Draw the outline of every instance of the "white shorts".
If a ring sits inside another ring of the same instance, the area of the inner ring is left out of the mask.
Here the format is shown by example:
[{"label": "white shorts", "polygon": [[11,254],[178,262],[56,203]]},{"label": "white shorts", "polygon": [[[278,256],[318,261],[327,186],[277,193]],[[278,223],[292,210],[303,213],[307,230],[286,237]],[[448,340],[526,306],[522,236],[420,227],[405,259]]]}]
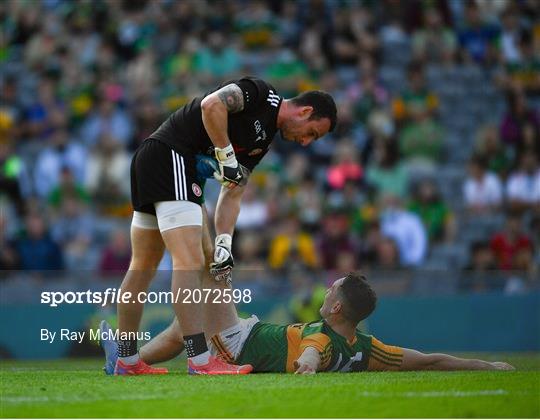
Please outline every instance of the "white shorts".
[{"label": "white shorts", "polygon": [[162,232],[179,227],[188,226],[202,226],[202,211],[201,206],[189,201],[167,201],[155,203],[156,216],[146,213],[134,211],[132,225],[144,229],[158,229]]},{"label": "white shorts", "polygon": [[259,322],[258,316],[253,315],[249,318],[245,319],[241,318],[237,324],[213,336],[208,342],[208,347],[211,354],[215,356],[222,355],[225,360],[230,363],[234,362],[240,354],[247,339],[254,325]]}]

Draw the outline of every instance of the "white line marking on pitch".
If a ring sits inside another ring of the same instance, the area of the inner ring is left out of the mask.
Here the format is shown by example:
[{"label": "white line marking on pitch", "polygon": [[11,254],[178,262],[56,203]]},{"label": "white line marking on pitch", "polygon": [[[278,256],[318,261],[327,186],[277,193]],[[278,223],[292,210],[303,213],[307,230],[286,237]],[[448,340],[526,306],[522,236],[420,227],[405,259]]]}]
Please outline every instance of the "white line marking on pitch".
[{"label": "white line marking on pitch", "polygon": [[361,393],[361,396],[370,397],[404,397],[411,398],[450,397],[471,397],[480,396],[503,395],[507,395],[509,391],[499,389],[497,390],[462,391],[436,391],[416,392],[388,393],[365,391]]},{"label": "white line marking on pitch", "polygon": [[[151,400],[175,397],[173,395],[155,394],[145,395],[121,395],[107,396],[102,398],[96,397],[82,397],[72,396],[68,397],[60,396],[16,396],[10,397],[8,396],[0,398],[0,402],[14,404],[37,403],[57,402],[72,403],[78,402],[86,403],[102,401],[143,400]],[[359,393],[361,397],[372,398],[386,398],[390,397],[419,398],[454,397],[456,398],[484,396],[490,396],[509,395],[508,391],[500,389],[494,390],[462,391],[436,391],[414,392],[390,393],[364,391]],[[519,394],[514,392],[511,394]]]}]

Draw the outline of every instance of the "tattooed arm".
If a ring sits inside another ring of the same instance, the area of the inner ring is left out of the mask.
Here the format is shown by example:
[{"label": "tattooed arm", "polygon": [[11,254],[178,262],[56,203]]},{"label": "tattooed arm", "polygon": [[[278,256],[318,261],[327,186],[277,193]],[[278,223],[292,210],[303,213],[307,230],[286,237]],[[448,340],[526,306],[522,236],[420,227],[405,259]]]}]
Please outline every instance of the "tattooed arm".
[{"label": "tattooed arm", "polygon": [[229,84],[214,92],[204,98],[201,103],[202,117],[203,123],[208,134],[215,147],[224,148],[230,144],[230,140],[227,134],[227,119],[228,113],[234,113],[241,112],[244,108],[244,102],[242,90],[235,84]]}]

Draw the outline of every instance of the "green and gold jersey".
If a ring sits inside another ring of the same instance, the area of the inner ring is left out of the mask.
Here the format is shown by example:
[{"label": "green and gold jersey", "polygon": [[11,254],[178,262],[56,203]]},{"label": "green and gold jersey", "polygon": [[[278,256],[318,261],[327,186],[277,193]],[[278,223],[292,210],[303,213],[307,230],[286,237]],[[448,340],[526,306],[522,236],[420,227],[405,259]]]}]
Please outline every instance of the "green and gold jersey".
[{"label": "green and gold jersey", "polygon": [[[366,370],[370,368],[377,367],[375,358],[369,362],[373,347],[378,359],[384,360],[385,365],[395,363],[398,368],[402,359],[388,360],[394,356],[387,352],[388,348],[369,335],[364,334],[357,330],[355,339],[351,342],[337,333],[322,320],[309,323],[293,324],[282,326],[260,322],[254,325],[246,341],[240,354],[236,360],[238,364],[252,364],[255,372],[294,372],[293,364],[300,356],[307,347],[313,347],[318,351],[321,358],[321,365],[319,370],[326,371],[352,372]],[[381,352],[377,346],[381,347]]]}]

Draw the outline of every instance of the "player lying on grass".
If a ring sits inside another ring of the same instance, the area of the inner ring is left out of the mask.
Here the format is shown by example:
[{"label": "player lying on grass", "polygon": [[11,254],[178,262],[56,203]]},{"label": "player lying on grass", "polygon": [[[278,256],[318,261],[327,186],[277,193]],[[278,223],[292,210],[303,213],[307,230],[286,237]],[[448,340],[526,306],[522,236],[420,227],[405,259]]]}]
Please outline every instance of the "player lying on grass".
[{"label": "player lying on grass", "polygon": [[[313,373],[320,371],[340,372],[418,370],[513,370],[512,366],[503,362],[488,362],[480,360],[458,358],[445,354],[425,354],[415,350],[386,345],[374,337],[361,333],[357,328],[359,322],[367,318],[376,307],[376,295],[362,275],[351,273],[337,280],[327,291],[320,312],[322,319],[311,323],[283,325],[260,322],[256,316],[245,319],[239,318],[234,303],[206,304],[205,310],[215,311],[205,333],[210,339],[208,346],[212,354],[232,364],[251,364],[254,372],[278,372]],[[184,349],[179,323],[175,320],[170,326],[140,349],[140,356],[148,365],[169,360],[180,354]],[[106,354],[106,373],[112,373],[116,362],[116,346],[114,342],[108,341],[103,343]],[[103,321],[101,326],[102,330],[111,328]]]}]

